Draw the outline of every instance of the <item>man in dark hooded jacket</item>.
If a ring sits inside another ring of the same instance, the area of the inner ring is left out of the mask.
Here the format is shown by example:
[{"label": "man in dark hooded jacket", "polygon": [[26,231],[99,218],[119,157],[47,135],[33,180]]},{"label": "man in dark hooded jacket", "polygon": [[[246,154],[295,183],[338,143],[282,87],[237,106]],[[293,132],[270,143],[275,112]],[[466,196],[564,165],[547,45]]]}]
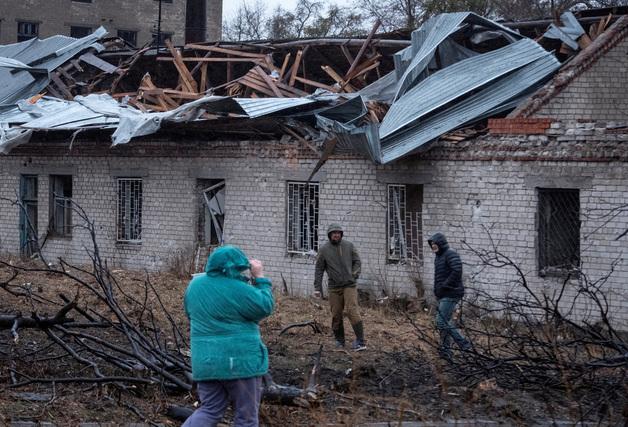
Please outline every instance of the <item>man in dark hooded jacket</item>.
[{"label": "man in dark hooded jacket", "polygon": [[343,319],[343,310],[347,314],[356,336],[352,348],[357,351],[366,350],[364,337],[363,324],[358,308],[358,303],[356,283],[361,271],[361,262],[357,251],[352,243],[343,239],[343,228],[338,224],[331,224],[328,228],[327,233],[329,241],[319,249],[315,268],[314,295],[320,298],[322,290],[322,281],[325,270],[328,276],[328,284],[329,298],[332,315],[332,328],[336,341],[336,347],[344,347],[345,341]]},{"label": "man in dark hooded jacket", "polygon": [[464,288],[462,280],[462,264],[461,259],[457,252],[450,248],[445,236],[441,233],[436,233],[427,241],[435,255],[434,266],[434,292],[438,302],[438,308],[436,314],[436,325],[439,331],[441,339],[439,352],[442,357],[448,360],[452,359],[451,346],[452,338],[461,349],[466,350],[470,348],[470,342],[462,336],[451,320],[456,307],[464,295]]}]

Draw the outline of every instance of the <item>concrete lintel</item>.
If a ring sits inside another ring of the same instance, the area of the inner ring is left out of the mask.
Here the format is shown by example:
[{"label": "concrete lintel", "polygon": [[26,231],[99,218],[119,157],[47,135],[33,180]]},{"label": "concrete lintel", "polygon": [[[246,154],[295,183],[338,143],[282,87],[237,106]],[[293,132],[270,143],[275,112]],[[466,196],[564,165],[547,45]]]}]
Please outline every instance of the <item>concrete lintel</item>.
[{"label": "concrete lintel", "polygon": [[26,166],[20,166],[17,168],[16,173],[24,175],[77,175],[77,167],[73,165],[67,164],[61,164],[53,165],[43,163],[45,164],[30,164]]},{"label": "concrete lintel", "polygon": [[433,181],[433,177],[431,173],[427,172],[401,171],[393,170],[376,170],[376,179],[378,182],[390,184],[428,184]]},{"label": "concrete lintel", "polygon": [[110,171],[110,175],[117,178],[141,178],[149,176],[148,169],[142,168],[112,168]]},{"label": "concrete lintel", "polygon": [[576,189],[587,189],[592,188],[593,176],[549,176],[539,175],[537,176],[527,176],[524,181],[527,188],[553,188]]}]

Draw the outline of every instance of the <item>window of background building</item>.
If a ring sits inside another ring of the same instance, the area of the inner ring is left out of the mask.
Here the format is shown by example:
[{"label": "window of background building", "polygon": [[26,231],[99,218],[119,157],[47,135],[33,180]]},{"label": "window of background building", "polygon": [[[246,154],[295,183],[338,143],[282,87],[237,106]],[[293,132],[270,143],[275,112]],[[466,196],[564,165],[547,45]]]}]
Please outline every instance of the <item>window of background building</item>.
[{"label": "window of background building", "polygon": [[72,235],[72,225],[71,221],[72,213],[72,175],[51,175],[49,188],[50,192],[49,197],[49,213],[50,217],[49,224],[49,230],[53,236],[67,237]]},{"label": "window of background building", "polygon": [[142,223],[142,178],[119,178],[117,181],[117,241],[124,243],[141,243]]},{"label": "window of background building", "polygon": [[137,31],[125,30],[118,30],[117,32],[117,36],[122,39],[124,40],[131,45],[135,47],[137,46]]},{"label": "window of background building", "polygon": [[419,260],[423,258],[422,247],[423,238],[422,227],[422,205],[423,193],[421,185],[417,185],[389,184],[388,189],[387,234],[388,250],[388,261],[393,262],[400,262],[410,260]]},{"label": "window of background building", "polygon": [[85,37],[92,33],[92,29],[91,27],[79,26],[71,26],[70,29],[70,36],[74,38],[80,38]]},{"label": "window of background building", "polygon": [[540,276],[553,275],[563,275],[580,265],[580,212],[579,189],[548,189],[538,188],[538,240],[539,272]]},{"label": "window of background building", "polygon": [[287,250],[291,253],[306,253],[312,251],[317,251],[318,247],[319,192],[319,183],[295,182],[287,182]]},{"label": "window of background building", "polygon": [[73,0],[71,1],[77,2],[88,3],[92,3],[92,0]]},{"label": "window of background building", "polygon": [[34,38],[38,38],[39,23],[23,21],[18,21],[17,28],[18,26],[17,33],[17,41],[19,42],[28,40]]}]

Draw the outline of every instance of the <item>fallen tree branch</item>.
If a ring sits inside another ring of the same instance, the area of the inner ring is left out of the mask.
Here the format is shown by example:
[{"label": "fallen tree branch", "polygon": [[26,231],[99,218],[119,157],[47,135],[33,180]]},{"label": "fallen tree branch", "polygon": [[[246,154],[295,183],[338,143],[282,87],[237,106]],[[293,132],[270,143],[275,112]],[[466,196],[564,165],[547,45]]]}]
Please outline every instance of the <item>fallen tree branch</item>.
[{"label": "fallen tree branch", "polygon": [[308,320],[310,321],[306,321],[298,323],[291,324],[285,327],[280,331],[279,336],[283,335],[284,333],[293,328],[310,326],[312,329],[314,333],[322,333],[321,325],[317,322],[314,320]]}]

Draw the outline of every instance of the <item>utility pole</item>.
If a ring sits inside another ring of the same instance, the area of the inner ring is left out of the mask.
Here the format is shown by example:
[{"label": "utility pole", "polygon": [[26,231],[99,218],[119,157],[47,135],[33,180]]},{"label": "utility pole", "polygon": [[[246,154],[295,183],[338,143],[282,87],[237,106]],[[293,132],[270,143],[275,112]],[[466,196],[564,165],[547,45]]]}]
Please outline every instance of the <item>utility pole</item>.
[{"label": "utility pole", "polygon": [[162,9],[162,0],[158,0],[158,11],[157,32],[157,38],[156,42],[157,46],[157,50],[158,52],[160,47],[161,41],[161,29]]}]

